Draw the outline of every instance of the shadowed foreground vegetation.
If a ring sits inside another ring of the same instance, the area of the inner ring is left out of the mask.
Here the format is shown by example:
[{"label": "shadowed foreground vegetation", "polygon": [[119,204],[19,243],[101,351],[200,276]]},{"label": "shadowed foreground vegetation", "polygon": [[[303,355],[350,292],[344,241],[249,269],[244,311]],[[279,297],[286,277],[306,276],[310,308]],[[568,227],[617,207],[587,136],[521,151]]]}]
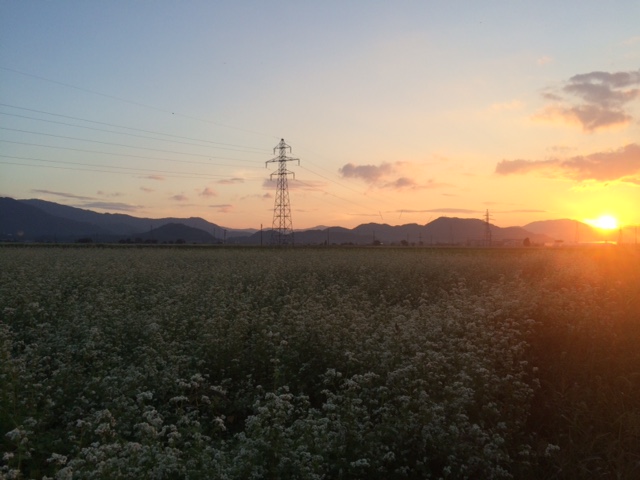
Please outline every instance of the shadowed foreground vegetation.
[{"label": "shadowed foreground vegetation", "polygon": [[640,477],[640,262],[636,251],[615,248],[531,250],[343,249],[49,248],[33,247],[0,249],[0,478],[219,478],[223,479],[270,478],[496,478],[549,479],[636,478]]}]

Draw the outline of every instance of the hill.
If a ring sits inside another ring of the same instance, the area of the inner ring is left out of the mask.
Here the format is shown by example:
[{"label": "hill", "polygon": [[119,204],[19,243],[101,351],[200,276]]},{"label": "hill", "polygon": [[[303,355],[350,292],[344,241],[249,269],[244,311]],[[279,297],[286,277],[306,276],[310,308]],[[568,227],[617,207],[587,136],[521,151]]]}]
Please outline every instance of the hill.
[{"label": "hill", "polygon": [[[100,213],[37,199],[21,200],[0,198],[0,232],[2,240],[25,241],[76,241],[82,238],[102,242],[134,241],[155,243],[183,241],[187,243],[269,245],[272,231],[251,229],[238,230],[226,228],[198,217],[180,218],[142,218],[124,214]],[[295,232],[295,243],[308,245],[339,244],[373,245],[378,244],[483,246],[488,244],[486,233],[490,233],[491,245],[521,245],[527,237],[532,244],[548,244],[558,240],[573,244],[578,229],[581,241],[593,241],[598,238],[590,226],[566,219],[531,223],[522,227],[500,227],[490,224],[488,232],[486,222],[478,219],[440,217],[424,225],[413,223],[395,226],[377,223],[362,224],[352,229],[323,226]]]}]

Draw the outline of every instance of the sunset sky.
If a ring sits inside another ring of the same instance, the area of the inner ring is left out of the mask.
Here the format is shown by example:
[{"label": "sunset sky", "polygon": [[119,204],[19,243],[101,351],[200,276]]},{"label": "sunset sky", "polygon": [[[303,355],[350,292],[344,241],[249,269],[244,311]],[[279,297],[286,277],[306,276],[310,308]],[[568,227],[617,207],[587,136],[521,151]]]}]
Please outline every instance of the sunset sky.
[{"label": "sunset sky", "polygon": [[229,228],[271,227],[276,183],[268,178],[277,165],[264,163],[274,157],[273,149],[283,137],[301,163],[288,163],[296,178],[288,180],[294,229],[321,225],[353,227],[362,223],[423,224],[440,216],[482,218],[488,208],[493,223],[500,226],[524,225],[535,220],[566,218],[588,220],[611,214],[623,225],[640,225],[640,1],[623,1],[223,1],[4,1],[0,1],[0,195],[19,199],[39,198],[82,208],[147,217],[197,216]]}]

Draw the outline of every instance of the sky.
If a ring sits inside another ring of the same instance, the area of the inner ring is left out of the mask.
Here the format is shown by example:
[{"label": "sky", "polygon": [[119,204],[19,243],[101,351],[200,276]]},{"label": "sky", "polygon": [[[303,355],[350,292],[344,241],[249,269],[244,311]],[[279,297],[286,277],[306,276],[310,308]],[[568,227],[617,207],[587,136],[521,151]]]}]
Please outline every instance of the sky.
[{"label": "sky", "polygon": [[584,221],[610,214],[626,227],[640,223],[640,1],[527,1],[230,1],[20,1],[0,0],[0,196],[20,199],[37,198],[100,212],[124,213],[140,217],[200,217],[228,228],[270,228],[276,199],[276,147],[282,138],[291,148],[286,166],[293,227],[298,230],[322,225],[352,227],[365,223],[425,224],[441,216],[483,219],[488,213],[493,224],[504,227],[551,219],[569,218]]}]

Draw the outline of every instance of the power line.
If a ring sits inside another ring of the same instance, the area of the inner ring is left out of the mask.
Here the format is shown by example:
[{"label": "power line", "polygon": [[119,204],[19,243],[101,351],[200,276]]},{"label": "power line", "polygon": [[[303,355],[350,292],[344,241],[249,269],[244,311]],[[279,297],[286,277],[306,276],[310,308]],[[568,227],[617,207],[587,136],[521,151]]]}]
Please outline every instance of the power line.
[{"label": "power line", "polygon": [[[251,152],[263,154],[267,151],[262,148],[218,142],[202,139],[187,137],[149,130],[142,129],[120,125],[92,120],[71,116],[53,113],[45,111],[0,103],[0,106],[38,113],[69,119],[118,128],[164,136],[213,144],[216,145],[221,145],[256,150],[256,152]],[[20,116],[15,114],[1,113],[7,115]],[[44,119],[35,119],[38,120],[52,122]],[[25,118],[32,118],[30,117],[22,117]],[[80,127],[83,128],[90,128],[88,127]]]},{"label": "power line", "polygon": [[78,128],[88,129],[88,130],[104,132],[119,135],[124,135],[137,138],[148,139],[158,141],[170,142],[194,146],[211,148],[234,151],[245,153],[251,153],[256,154],[261,152],[234,149],[223,147],[212,147],[200,144],[171,139],[159,138],[129,133],[125,132],[121,132],[93,127],[72,124],[52,120],[40,119],[21,115],[4,113],[0,111],[0,115],[10,116],[43,122],[50,123]]},{"label": "power line", "polygon": [[[177,178],[207,178],[211,179],[216,178],[226,178],[227,175],[203,174],[192,172],[180,172],[151,169],[124,167],[76,162],[51,160],[28,157],[24,157],[4,155],[0,154],[0,157],[5,158],[58,164],[73,165],[88,167],[97,167],[101,169],[87,168],[57,167],[46,165],[37,165],[14,162],[0,162],[3,164],[41,168],[57,168],[69,170],[85,171],[120,174],[124,174],[129,175],[133,173],[150,174],[162,174],[166,176]],[[111,170],[101,170],[103,167]],[[128,170],[125,172],[116,170]]]},{"label": "power line", "polygon": [[[105,152],[94,150],[80,149],[76,148],[46,145],[35,143],[13,141],[0,139],[0,142],[22,145],[71,151],[104,155],[135,158],[150,160],[156,160],[180,163],[196,164],[200,165],[233,167],[237,169],[238,165],[222,164],[218,163],[183,160],[171,159],[159,157],[142,156],[138,155],[117,153],[113,152]],[[225,157],[207,157],[210,158],[233,160],[255,163],[253,161],[237,159]],[[256,166],[241,166],[241,168],[260,168]]]},{"label": "power line", "polygon": [[271,135],[221,123],[209,120],[177,113],[173,111],[138,102],[107,94],[88,89],[74,85],[54,80],[6,67],[0,66],[0,69],[7,71],[34,78],[44,81],[96,95],[126,103],[181,117],[232,129],[263,136],[267,136],[271,138],[278,138]]},{"label": "power line", "polygon": [[[199,157],[211,158],[210,155],[183,152],[179,152],[168,150],[156,149],[145,147],[121,144],[81,138],[58,135],[41,132],[37,132],[26,130],[9,128],[5,127],[0,127],[0,130],[4,130],[52,137],[70,140],[80,141],[121,147],[130,148],[167,153],[182,155],[196,156]],[[252,163],[258,163],[257,161]]]}]

